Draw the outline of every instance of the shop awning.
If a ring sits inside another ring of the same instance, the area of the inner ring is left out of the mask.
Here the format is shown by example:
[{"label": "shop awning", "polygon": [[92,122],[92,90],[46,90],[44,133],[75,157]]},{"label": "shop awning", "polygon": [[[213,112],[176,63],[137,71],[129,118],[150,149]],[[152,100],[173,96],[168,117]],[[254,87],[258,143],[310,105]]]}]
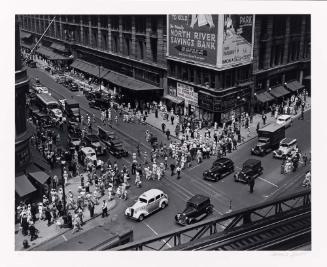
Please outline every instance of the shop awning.
[{"label": "shop awning", "polygon": [[71,58],[63,56],[56,53],[51,50],[52,49],[50,49],[42,46],[40,47],[35,51],[38,53],[42,55],[50,60],[68,60]]},{"label": "shop awning", "polygon": [[30,172],[28,175],[35,180],[41,184],[43,184],[51,177],[48,174],[42,171],[37,171],[35,172]]},{"label": "shop awning", "polygon": [[[99,77],[99,66],[88,62],[80,59],[76,59],[70,66],[74,68],[87,73],[96,77]],[[103,78],[109,71],[109,70],[103,67],[100,67],[100,77]]]},{"label": "shop awning", "polygon": [[66,45],[64,45],[57,43],[53,42],[55,43],[52,43],[50,47],[56,50],[63,52],[68,52],[65,46]]},{"label": "shop awning", "polygon": [[180,104],[185,100],[179,97],[177,97],[170,95],[169,96],[168,94],[163,97],[164,98],[171,101],[172,102],[178,104]]},{"label": "shop awning", "polygon": [[110,82],[115,84],[118,86],[132,90],[136,91],[153,90],[162,90],[164,89],[136,79],[122,74],[111,71],[103,77],[105,79]]},{"label": "shop awning", "polygon": [[23,39],[27,39],[31,37],[33,35],[30,33],[26,33],[28,32],[21,31],[20,34],[20,38]]},{"label": "shop awning", "polygon": [[274,97],[267,92],[263,92],[261,93],[257,93],[256,96],[257,100],[260,102],[264,103],[274,100]]},{"label": "shop awning", "polygon": [[286,84],[287,89],[288,89],[293,92],[297,92],[296,91],[304,88],[303,84],[302,86],[298,81],[293,81]]},{"label": "shop awning", "polygon": [[21,197],[23,197],[37,190],[32,184],[29,180],[25,175],[23,175],[15,177],[15,190],[17,194]]},{"label": "shop awning", "polygon": [[32,49],[34,46],[34,44],[29,44],[22,42],[21,41],[21,45],[20,43],[21,47],[22,47],[32,50]]},{"label": "shop awning", "polygon": [[270,94],[277,98],[279,98],[289,94],[290,92],[285,89],[284,86],[279,86],[272,88],[270,92]]}]

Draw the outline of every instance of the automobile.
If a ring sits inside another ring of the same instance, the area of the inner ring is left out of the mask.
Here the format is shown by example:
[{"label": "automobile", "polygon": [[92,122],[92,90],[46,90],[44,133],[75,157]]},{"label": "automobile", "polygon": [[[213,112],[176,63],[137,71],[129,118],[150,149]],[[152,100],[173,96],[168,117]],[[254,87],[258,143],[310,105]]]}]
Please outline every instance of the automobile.
[{"label": "automobile", "polygon": [[179,213],[175,216],[175,222],[183,226],[198,222],[207,216],[213,213],[213,206],[210,202],[210,198],[206,196],[198,194],[191,198],[186,202],[186,206],[183,212]]},{"label": "automobile", "polygon": [[137,200],[134,204],[133,206],[129,207],[125,210],[125,215],[130,218],[135,220],[142,221],[146,217],[158,210],[163,209],[168,205],[168,195],[166,194],[162,191],[158,189],[150,189],[139,196]]},{"label": "automobile", "polygon": [[108,152],[117,158],[128,157],[128,151],[126,151],[123,147],[122,143],[116,138],[113,139],[109,141],[107,146]]},{"label": "automobile", "polygon": [[45,94],[49,94],[49,91],[47,87],[43,86],[35,86],[35,90],[38,94],[45,93]]},{"label": "automobile", "polygon": [[83,141],[83,145],[86,146],[92,147],[95,151],[97,155],[104,155],[106,152],[106,147],[104,143],[100,141],[99,137],[96,135],[89,134],[85,136]]},{"label": "automobile", "polygon": [[76,122],[70,121],[68,121],[67,128],[69,134],[76,136],[81,137],[82,133],[81,129],[80,128],[80,124]]},{"label": "automobile", "polygon": [[66,81],[66,76],[63,74],[59,74],[57,78],[56,77],[56,82],[60,84],[64,84]]},{"label": "automobile", "polygon": [[63,114],[61,110],[56,108],[55,109],[51,109],[49,113],[50,117],[51,117],[52,121],[56,123],[62,120],[64,120]]},{"label": "automobile", "polygon": [[234,165],[233,161],[227,158],[221,158],[216,160],[215,160],[211,168],[203,173],[203,179],[207,180],[216,181],[216,182],[226,176],[234,172]]},{"label": "automobile", "polygon": [[234,177],[234,181],[237,182],[248,183],[250,179],[259,177],[263,172],[263,168],[261,165],[261,161],[257,159],[248,159],[243,163],[242,170],[238,172],[235,173]]},{"label": "automobile", "polygon": [[280,143],[280,145],[278,149],[274,151],[273,152],[273,158],[284,159],[288,156],[291,156],[297,149],[297,140],[293,138],[284,138]]},{"label": "automobile", "polygon": [[110,108],[110,102],[106,99],[99,98],[98,100],[97,98],[92,100],[89,103],[89,107],[92,108],[102,110],[108,110],[106,109]]},{"label": "automobile", "polygon": [[109,131],[104,129],[99,126],[98,127],[98,136],[101,141],[108,147],[110,146],[110,141],[116,139],[115,133],[113,131]]},{"label": "automobile", "polygon": [[286,129],[287,128],[291,126],[292,126],[292,116],[290,115],[282,115],[278,116],[276,123],[280,125],[284,125]]},{"label": "automobile", "polygon": [[71,148],[73,148],[77,150],[78,151],[81,146],[82,141],[80,136],[75,135],[68,135],[68,146]]},{"label": "automobile", "polygon": [[97,159],[95,150],[93,148],[89,147],[83,147],[79,150],[78,154],[78,158],[80,162],[84,165],[86,165],[89,163],[93,164],[95,167],[99,167],[104,164],[103,163],[102,161]]},{"label": "automobile", "polygon": [[36,123],[37,120],[39,124],[40,123],[41,123],[43,128],[48,128],[53,126],[52,120],[51,119],[49,115],[41,111],[37,110],[33,110],[31,113],[31,116],[34,123]]},{"label": "automobile", "polygon": [[71,82],[71,83],[68,87],[70,91],[79,91],[79,87],[78,84],[74,83],[76,82]]}]

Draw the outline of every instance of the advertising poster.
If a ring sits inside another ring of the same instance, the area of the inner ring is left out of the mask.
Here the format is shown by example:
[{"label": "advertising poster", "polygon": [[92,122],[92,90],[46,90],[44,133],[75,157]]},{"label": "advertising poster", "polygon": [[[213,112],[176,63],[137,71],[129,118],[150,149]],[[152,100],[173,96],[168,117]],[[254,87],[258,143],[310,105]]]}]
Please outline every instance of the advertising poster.
[{"label": "advertising poster", "polygon": [[253,44],[252,36],[254,15],[224,15],[223,45],[222,61],[222,65],[228,65],[240,63],[245,64],[250,63],[252,54]]},{"label": "advertising poster", "polygon": [[189,60],[206,64],[216,65],[217,61],[217,47],[218,15],[202,14],[188,14],[184,15],[169,15],[168,36],[168,55],[186,60]]},{"label": "advertising poster", "polygon": [[182,98],[185,100],[185,104],[186,106],[186,103],[190,104],[194,106],[198,106],[198,93],[193,90],[195,89],[191,86],[185,84],[179,83],[177,83],[177,96]]}]

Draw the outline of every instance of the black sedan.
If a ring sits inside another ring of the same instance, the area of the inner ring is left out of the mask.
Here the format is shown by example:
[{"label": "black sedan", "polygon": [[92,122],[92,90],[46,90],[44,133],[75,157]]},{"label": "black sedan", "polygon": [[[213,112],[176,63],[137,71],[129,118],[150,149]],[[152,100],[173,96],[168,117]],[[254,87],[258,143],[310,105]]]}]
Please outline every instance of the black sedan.
[{"label": "black sedan", "polygon": [[207,180],[216,181],[217,181],[230,174],[234,172],[234,165],[233,161],[227,158],[222,158],[215,160],[212,167],[208,170],[203,173],[203,179]]}]

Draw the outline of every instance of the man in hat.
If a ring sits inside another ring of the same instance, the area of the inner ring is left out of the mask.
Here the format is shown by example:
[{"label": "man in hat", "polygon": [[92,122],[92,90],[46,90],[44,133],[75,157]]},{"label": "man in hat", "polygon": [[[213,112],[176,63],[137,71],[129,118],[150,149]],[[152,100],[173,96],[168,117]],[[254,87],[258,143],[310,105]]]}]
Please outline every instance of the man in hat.
[{"label": "man in hat", "polygon": [[108,215],[107,203],[106,200],[103,200],[102,209],[102,218],[109,216]]}]

